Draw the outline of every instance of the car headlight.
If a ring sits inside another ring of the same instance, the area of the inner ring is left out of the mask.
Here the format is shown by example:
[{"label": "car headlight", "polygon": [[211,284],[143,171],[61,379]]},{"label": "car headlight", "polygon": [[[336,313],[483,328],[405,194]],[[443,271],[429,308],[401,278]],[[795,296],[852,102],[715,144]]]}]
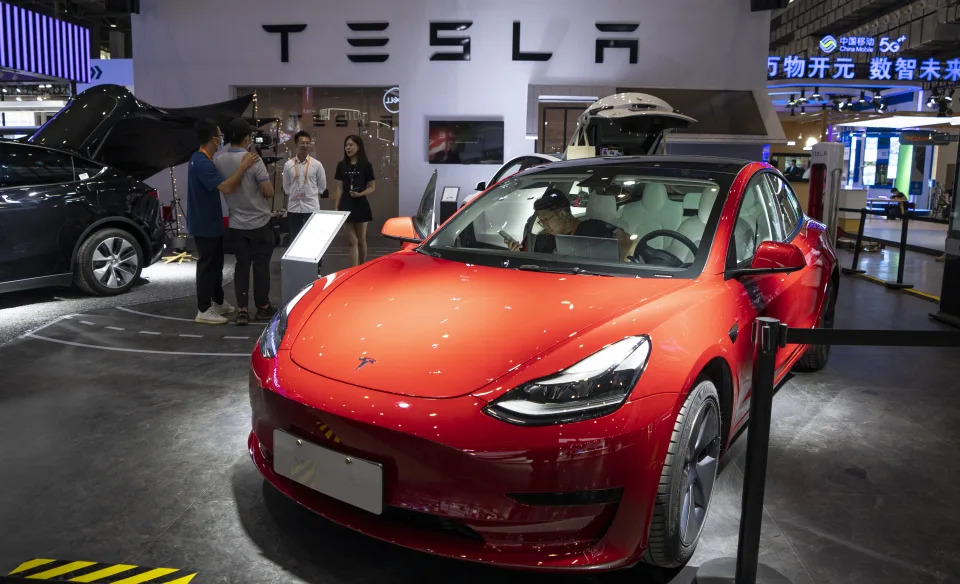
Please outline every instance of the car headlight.
[{"label": "car headlight", "polygon": [[312,289],[313,282],[303,289],[275,315],[263,332],[258,343],[261,355],[265,358],[273,358],[277,356],[277,352],[287,328],[287,320],[290,313],[298,302]]},{"label": "car headlight", "polygon": [[534,380],[511,390],[485,407],[483,412],[507,422],[522,425],[544,425],[574,422],[609,414],[619,408],[629,395],[646,365],[650,354],[650,339],[646,336],[632,336],[611,344],[583,360],[554,375]]}]

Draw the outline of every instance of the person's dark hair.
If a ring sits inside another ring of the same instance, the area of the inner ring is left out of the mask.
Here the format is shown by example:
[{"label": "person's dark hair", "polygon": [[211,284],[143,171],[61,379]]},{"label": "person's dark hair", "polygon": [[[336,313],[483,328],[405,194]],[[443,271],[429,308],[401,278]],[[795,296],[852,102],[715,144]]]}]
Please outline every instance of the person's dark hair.
[{"label": "person's dark hair", "polygon": [[357,166],[360,167],[365,166],[369,161],[365,152],[365,147],[362,138],[357,135],[348,135],[344,141],[344,165],[350,165],[350,159],[345,152],[345,145],[348,140],[352,141],[358,146],[357,159]]},{"label": "person's dark hair", "polygon": [[569,198],[559,190],[555,188],[550,188],[539,198],[534,203],[534,210],[538,211],[553,210],[570,211],[571,205]]},{"label": "person's dark hair", "polygon": [[196,122],[195,127],[199,147],[210,142],[210,141],[219,136],[219,127],[217,123],[210,119],[201,119]]},{"label": "person's dark hair", "polygon": [[307,131],[301,130],[295,134],[293,138],[294,144],[299,144],[300,138],[304,137],[308,138],[312,143],[312,137]]}]

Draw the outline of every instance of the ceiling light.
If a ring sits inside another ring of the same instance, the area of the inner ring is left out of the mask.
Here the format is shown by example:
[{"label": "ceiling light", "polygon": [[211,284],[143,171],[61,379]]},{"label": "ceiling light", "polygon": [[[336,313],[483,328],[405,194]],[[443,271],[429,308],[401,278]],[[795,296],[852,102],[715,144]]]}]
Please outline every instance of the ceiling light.
[{"label": "ceiling light", "polygon": [[865,91],[861,91],[859,101],[858,99],[858,103],[865,103],[866,99],[865,98]]},{"label": "ceiling light", "polygon": [[817,100],[822,98],[818,87],[814,87],[814,92],[811,97],[811,98]]},{"label": "ceiling light", "polygon": [[18,96],[16,97],[16,101],[22,101],[22,97]]}]

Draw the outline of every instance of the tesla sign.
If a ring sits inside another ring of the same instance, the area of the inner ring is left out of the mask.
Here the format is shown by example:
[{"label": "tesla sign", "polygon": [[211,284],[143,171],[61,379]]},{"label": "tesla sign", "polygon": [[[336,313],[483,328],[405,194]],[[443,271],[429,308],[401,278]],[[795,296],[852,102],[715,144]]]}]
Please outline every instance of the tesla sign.
[{"label": "tesla sign", "polygon": [[[428,46],[440,49],[430,55],[430,61],[471,61],[473,37],[468,33],[475,22],[469,20],[429,22]],[[376,22],[348,22],[347,26],[353,35],[346,39],[350,49],[346,55],[352,63],[385,63],[391,55],[385,49],[391,39],[386,35],[391,23],[380,21]],[[639,27],[638,22],[596,22],[594,26],[600,34],[594,41],[595,63],[606,63],[608,51],[622,51],[632,64],[638,64],[639,40],[633,35]],[[553,52],[536,52],[524,51],[521,47],[521,21],[513,21],[512,26],[512,44],[510,48],[513,61],[548,61],[553,57]],[[289,62],[289,45],[291,36],[306,30],[308,24],[273,24],[261,26],[268,33],[280,34],[281,46],[281,62]]]}]

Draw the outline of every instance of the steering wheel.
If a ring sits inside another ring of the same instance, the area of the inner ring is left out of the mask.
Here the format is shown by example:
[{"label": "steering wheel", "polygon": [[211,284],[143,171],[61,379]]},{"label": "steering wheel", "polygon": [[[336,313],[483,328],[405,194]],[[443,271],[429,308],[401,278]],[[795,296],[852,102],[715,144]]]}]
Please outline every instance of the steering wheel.
[{"label": "steering wheel", "polygon": [[665,236],[676,240],[688,248],[695,257],[697,253],[697,247],[691,239],[676,231],[664,229],[651,231],[638,241],[636,247],[636,252],[629,259],[637,263],[638,257],[642,257],[644,263],[649,264],[665,265],[669,267],[682,267],[687,264],[674,254],[665,250],[658,249],[650,247],[649,242],[658,237]]}]

